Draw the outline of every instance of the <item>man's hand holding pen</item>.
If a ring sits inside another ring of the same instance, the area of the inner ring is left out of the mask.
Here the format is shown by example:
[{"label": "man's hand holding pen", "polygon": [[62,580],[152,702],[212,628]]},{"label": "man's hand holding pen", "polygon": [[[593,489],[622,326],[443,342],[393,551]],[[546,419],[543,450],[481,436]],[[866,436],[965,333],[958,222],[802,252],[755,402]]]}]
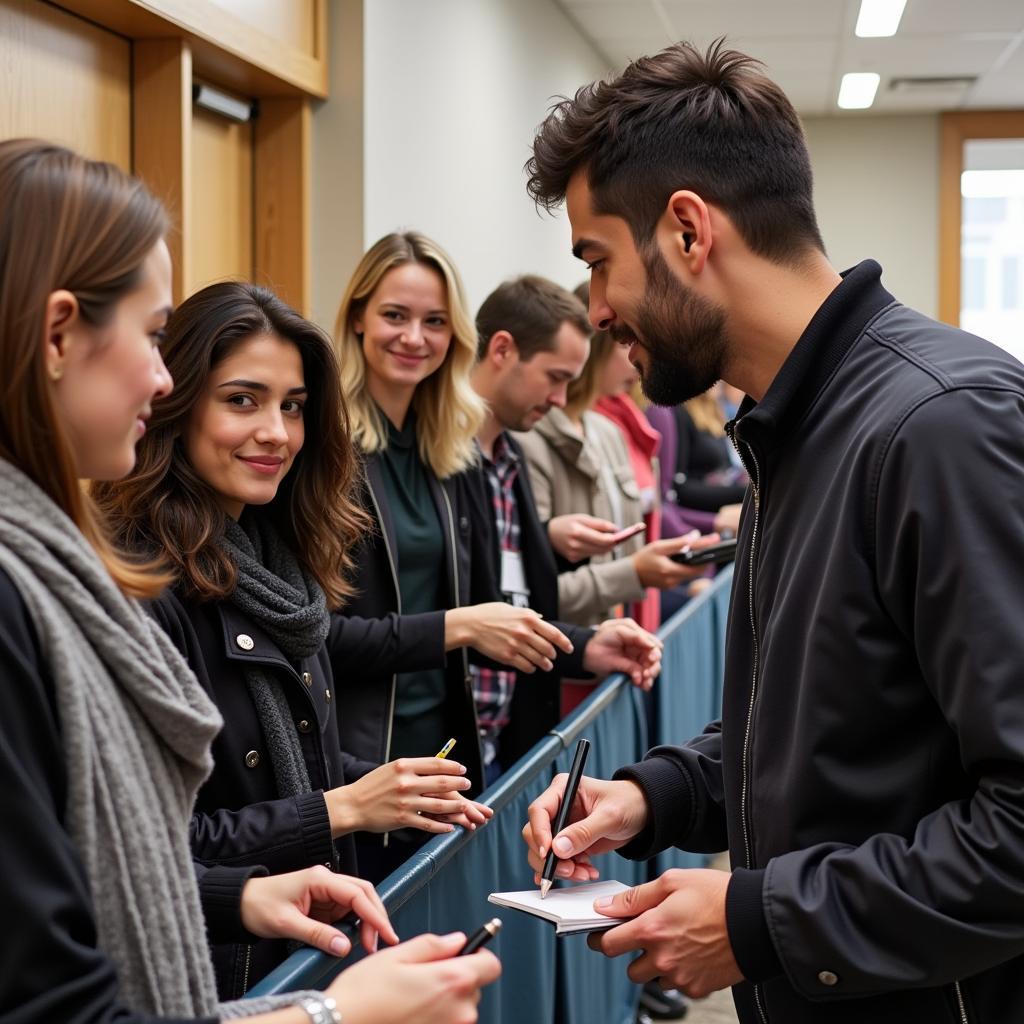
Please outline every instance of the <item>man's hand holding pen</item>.
[{"label": "man's hand holding pen", "polygon": [[637,835],[647,822],[648,807],[640,787],[629,781],[604,781],[583,776],[569,815],[570,824],[552,839],[552,823],[556,818],[568,776],[560,773],[544,793],[529,806],[529,820],[522,833],[528,848],[528,859],[536,874],[538,885],[548,851],[553,848],[560,861],[556,869],[556,878],[582,882],[597,879],[598,873],[590,862],[590,856],[619,848]]},{"label": "man's hand holding pen", "polygon": [[[642,953],[628,968],[629,978],[640,983],[660,976],[667,987],[676,987],[696,998],[743,980],[729,942],[725,913],[725,895],[730,876],[724,871],[698,869],[671,870],[652,882],[629,889],[594,909],[610,917],[631,917],[631,921],[587,937],[591,947],[611,957],[634,951]],[[552,828],[568,778],[563,774],[556,777],[549,788],[529,806],[529,821],[522,831],[537,884],[549,848],[560,858],[555,878],[586,883],[599,877],[589,857],[621,848],[640,833],[648,821],[649,808],[640,786],[628,780],[604,781],[583,776],[569,815],[569,824],[553,838]]]}]

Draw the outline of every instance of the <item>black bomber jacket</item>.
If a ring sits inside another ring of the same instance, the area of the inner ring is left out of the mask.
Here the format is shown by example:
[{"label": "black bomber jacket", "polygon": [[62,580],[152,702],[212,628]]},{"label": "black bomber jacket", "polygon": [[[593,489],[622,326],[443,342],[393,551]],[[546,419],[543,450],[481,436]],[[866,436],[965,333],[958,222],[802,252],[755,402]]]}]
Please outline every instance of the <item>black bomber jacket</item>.
[{"label": "black bomber jacket", "polygon": [[881,287],[879,266],[870,260],[854,268],[822,305],[759,404],[746,400],[730,429],[752,480],[743,511],[728,630],[722,719],[683,747],[661,747],[619,774],[643,786],[652,811],[646,831],[622,852],[641,857],[671,845],[697,851],[729,849],[733,867],[726,908],[730,941],[746,981],[733,990],[743,1024],[844,1024],[848,1022],[1004,1022],[1024,1020],[1024,584],[1024,366],[995,346],[901,306]]}]

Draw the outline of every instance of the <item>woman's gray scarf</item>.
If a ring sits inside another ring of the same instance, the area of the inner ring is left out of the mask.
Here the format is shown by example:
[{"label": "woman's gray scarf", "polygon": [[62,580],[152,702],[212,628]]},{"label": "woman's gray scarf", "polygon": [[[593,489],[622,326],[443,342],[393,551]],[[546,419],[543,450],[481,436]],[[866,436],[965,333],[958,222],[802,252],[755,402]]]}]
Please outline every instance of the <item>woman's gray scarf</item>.
[{"label": "woman's gray scarf", "polygon": [[[230,600],[265,631],[286,656],[293,662],[316,654],[328,635],[330,621],[324,592],[312,575],[304,570],[266,516],[249,512],[239,522],[228,520],[222,544],[237,568],[237,584]],[[246,670],[246,679],[263,731],[274,772],[279,796],[283,798],[308,793],[312,789],[295,724],[284,691],[275,676],[256,665]]]},{"label": "woman's gray scarf", "polygon": [[95,552],[71,520],[27,476],[0,459],[0,565],[12,579],[28,609],[54,685],[67,777],[65,825],[85,866],[95,911],[99,946],[117,966],[122,1004],[136,1011],[171,1017],[241,1017],[295,1002],[296,995],[218,1006],[201,905],[188,842],[188,827],[196,792],[212,769],[210,746],[223,721],[217,710],[161,629],[118,589]]}]

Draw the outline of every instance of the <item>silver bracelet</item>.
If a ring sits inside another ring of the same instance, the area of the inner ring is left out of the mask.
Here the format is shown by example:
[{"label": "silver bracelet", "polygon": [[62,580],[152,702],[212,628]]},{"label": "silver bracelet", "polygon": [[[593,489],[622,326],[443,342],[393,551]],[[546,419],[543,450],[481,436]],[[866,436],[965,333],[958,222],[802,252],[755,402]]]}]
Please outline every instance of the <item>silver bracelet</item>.
[{"label": "silver bracelet", "polygon": [[335,1001],[332,997],[322,996],[324,997],[304,997],[299,1000],[298,1005],[309,1017],[312,1024],[342,1024],[342,1018]]}]

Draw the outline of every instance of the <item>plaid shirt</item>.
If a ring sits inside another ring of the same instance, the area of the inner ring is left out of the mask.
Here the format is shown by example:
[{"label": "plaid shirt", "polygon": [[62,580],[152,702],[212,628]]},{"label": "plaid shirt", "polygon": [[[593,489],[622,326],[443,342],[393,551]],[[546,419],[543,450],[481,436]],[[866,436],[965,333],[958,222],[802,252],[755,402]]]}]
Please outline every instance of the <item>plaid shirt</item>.
[{"label": "plaid shirt", "polygon": [[[501,552],[520,553],[520,531],[518,506],[513,487],[521,468],[519,458],[508,444],[504,431],[495,440],[492,459],[482,454],[482,463],[490,494],[493,514]],[[515,670],[497,670],[471,665],[470,669],[485,764],[490,763],[495,758],[497,737],[501,730],[508,722],[516,675]],[[529,606],[525,595],[502,592],[502,596],[507,602],[519,606]]]}]

